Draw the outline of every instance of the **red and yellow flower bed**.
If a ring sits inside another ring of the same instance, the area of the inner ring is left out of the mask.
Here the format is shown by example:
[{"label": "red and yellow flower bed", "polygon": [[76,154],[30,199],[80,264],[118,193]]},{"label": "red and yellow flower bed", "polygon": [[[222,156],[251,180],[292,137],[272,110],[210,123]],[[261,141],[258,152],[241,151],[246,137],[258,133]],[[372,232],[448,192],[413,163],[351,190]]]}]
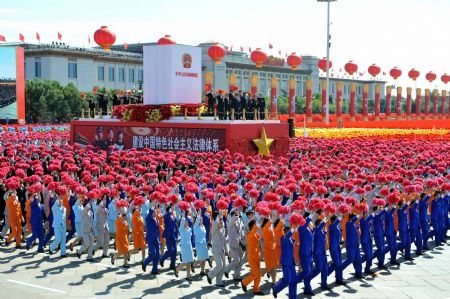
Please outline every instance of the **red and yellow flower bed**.
[{"label": "red and yellow flower bed", "polygon": [[185,112],[189,116],[195,116],[204,112],[207,108],[202,104],[195,104],[173,105],[146,105],[132,104],[130,105],[122,105],[114,107],[112,112],[112,116],[122,121],[141,122],[157,122],[168,119],[173,116],[178,116],[185,115]]}]

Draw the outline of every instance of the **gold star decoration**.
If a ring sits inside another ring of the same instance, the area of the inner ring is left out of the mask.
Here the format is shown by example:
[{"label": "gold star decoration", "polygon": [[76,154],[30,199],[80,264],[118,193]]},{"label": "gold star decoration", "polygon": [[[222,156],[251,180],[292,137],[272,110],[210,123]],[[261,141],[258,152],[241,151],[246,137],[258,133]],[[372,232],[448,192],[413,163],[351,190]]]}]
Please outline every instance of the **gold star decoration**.
[{"label": "gold star decoration", "polygon": [[272,144],[274,140],[275,139],[271,139],[267,138],[266,131],[265,133],[265,129],[263,126],[261,133],[261,137],[258,139],[254,139],[253,141],[258,148],[258,153],[266,157],[270,155],[270,147]]}]

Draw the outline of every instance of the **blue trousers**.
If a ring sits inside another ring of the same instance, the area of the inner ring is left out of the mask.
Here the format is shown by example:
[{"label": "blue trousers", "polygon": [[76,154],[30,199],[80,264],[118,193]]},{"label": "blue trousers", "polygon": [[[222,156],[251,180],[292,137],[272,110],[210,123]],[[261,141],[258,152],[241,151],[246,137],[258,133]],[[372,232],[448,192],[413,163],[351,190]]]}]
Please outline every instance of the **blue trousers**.
[{"label": "blue trousers", "polygon": [[71,228],[67,235],[66,240],[70,240],[74,235],[76,231],[75,222],[75,220],[70,219],[71,223]]},{"label": "blue trousers", "polygon": [[362,277],[362,262],[361,255],[359,250],[359,246],[358,246],[354,248],[346,248],[347,250],[347,258],[343,263],[343,269],[344,269],[352,263],[355,270],[355,276],[358,277]]},{"label": "blue trousers", "polygon": [[415,242],[414,243],[416,247],[416,253],[421,253],[422,251],[422,244],[423,242],[422,235],[421,231],[419,227],[417,227],[411,230],[411,240]]},{"label": "blue trousers", "polygon": [[404,250],[405,258],[410,258],[411,256],[411,241],[410,236],[408,231],[407,230],[405,231],[399,231],[400,241],[400,248]]},{"label": "blue trousers", "polygon": [[312,259],[311,255],[308,255],[300,254],[300,261],[302,268],[302,272],[297,275],[297,283],[301,282],[303,279],[305,287],[304,290],[306,292],[312,292],[312,288],[310,283],[312,278]]},{"label": "blue trousers", "polygon": [[372,264],[373,254],[373,250],[372,243],[363,243],[361,244],[364,254],[363,262],[364,260],[365,262],[365,272],[370,272],[370,271]]},{"label": "blue trousers", "polygon": [[428,240],[430,236],[430,230],[429,223],[425,221],[421,221],[423,222],[420,222],[420,231],[421,229],[423,243],[422,244],[424,249],[428,249]]},{"label": "blue trousers", "polygon": [[177,248],[176,239],[173,237],[168,237],[170,238],[166,238],[166,250],[163,255],[160,259],[163,263],[167,258],[170,258],[171,263],[170,264],[170,268],[174,268],[176,263]]},{"label": "blue trousers", "polygon": [[38,251],[43,251],[44,241],[44,228],[43,224],[38,225],[36,224],[32,224],[32,234],[27,240],[26,244],[28,247],[32,247],[31,246],[36,239],[38,239],[39,240]]},{"label": "blue trousers", "polygon": [[52,222],[49,222],[49,229],[45,237],[44,244],[44,245],[48,245],[47,244],[54,235],[54,229],[52,225]]},{"label": "blue trousers", "polygon": [[289,286],[289,299],[295,299],[297,295],[297,286],[296,271],[295,264],[293,264],[289,266],[282,266],[283,276],[283,278],[273,286],[273,290],[277,293],[281,292],[285,287]]},{"label": "blue trousers", "polygon": [[385,253],[390,252],[390,261],[392,262],[396,262],[397,249],[396,236],[394,235],[386,235],[386,238],[388,245],[385,251]]},{"label": "blue trousers", "polygon": [[328,274],[330,275],[335,270],[335,274],[336,282],[342,282],[343,280],[342,258],[341,251],[339,250],[332,250],[334,251],[330,251],[331,259],[332,259],[332,263],[328,269]]},{"label": "blue trousers", "polygon": [[143,263],[145,267],[148,266],[152,261],[152,271],[150,272],[156,273],[158,270],[158,263],[160,258],[159,247],[159,243],[156,242],[156,244],[153,242],[148,242],[148,256],[143,262]]},{"label": "blue trousers", "polygon": [[385,248],[384,237],[376,237],[375,240],[376,250],[374,254],[374,257],[377,257],[378,262],[378,266],[384,266],[385,252]]},{"label": "blue trousers", "polygon": [[55,239],[51,244],[49,248],[51,251],[55,251],[59,244],[61,250],[60,253],[60,255],[66,255],[66,231],[67,230],[58,228],[54,230],[55,238]]},{"label": "blue trousers", "polygon": [[433,219],[432,217],[431,221],[433,228],[433,232],[430,234],[434,235],[436,245],[438,245],[442,242],[441,237],[442,233],[441,232],[441,227],[439,219]]},{"label": "blue trousers", "polygon": [[316,253],[313,257],[315,268],[313,272],[312,271],[311,279],[312,279],[320,273],[321,275],[321,284],[322,288],[327,286],[328,266],[326,254],[320,255],[316,255]]}]

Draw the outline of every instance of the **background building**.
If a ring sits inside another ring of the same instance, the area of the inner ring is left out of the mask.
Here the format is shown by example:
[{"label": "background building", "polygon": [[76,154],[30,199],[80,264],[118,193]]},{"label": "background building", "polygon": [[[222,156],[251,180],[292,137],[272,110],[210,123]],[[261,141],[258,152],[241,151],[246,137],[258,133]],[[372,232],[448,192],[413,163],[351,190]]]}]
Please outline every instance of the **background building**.
[{"label": "background building", "polygon": [[[97,48],[87,48],[69,47],[62,43],[42,44],[16,44],[25,48],[25,79],[30,80],[37,79],[58,81],[63,85],[73,83],[80,91],[91,91],[94,86],[126,90],[142,88],[143,76],[143,46],[157,43],[147,43],[129,44],[126,49],[121,45],[115,45],[107,52]],[[220,64],[216,64],[208,55],[207,51],[212,42],[198,44],[202,49],[202,72],[211,71],[213,75],[213,89],[219,88],[227,90],[229,86],[229,77],[232,73],[236,74],[238,87],[245,91],[250,91],[250,76],[257,75],[259,79],[257,90],[267,96],[270,94],[270,77],[278,78],[277,92],[279,96],[287,96],[289,92],[289,78],[296,78],[296,92],[296,96],[305,96],[306,80],[312,80],[313,93],[321,93],[322,82],[325,78],[320,76],[318,66],[318,57],[307,55],[302,55],[302,63],[295,72],[288,66],[284,58],[270,56],[262,68],[257,68],[247,53],[227,50],[227,54]],[[336,99],[336,84],[339,80],[343,85],[342,96],[343,100],[348,100],[350,93],[350,83],[356,83],[357,98],[362,97],[363,84],[369,84],[369,98],[374,99],[375,87],[379,83],[384,98],[385,81],[364,80],[357,78],[342,78],[330,77],[330,93],[332,99]]]}]

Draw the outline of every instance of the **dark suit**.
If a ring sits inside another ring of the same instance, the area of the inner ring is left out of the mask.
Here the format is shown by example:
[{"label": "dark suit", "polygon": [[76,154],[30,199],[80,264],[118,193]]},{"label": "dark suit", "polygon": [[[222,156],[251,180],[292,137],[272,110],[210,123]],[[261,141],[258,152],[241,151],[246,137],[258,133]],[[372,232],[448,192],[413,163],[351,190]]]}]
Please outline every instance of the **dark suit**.
[{"label": "dark suit", "polygon": [[224,120],[226,118],[225,105],[225,101],[223,96],[222,95],[218,95],[217,97],[218,107],[219,120]]},{"label": "dark suit", "polygon": [[263,120],[264,118],[265,120],[265,112],[264,114],[265,108],[265,98],[263,97],[258,97],[257,100],[257,105],[259,113],[259,119]]},{"label": "dark suit", "polygon": [[207,93],[208,103],[208,113],[212,115],[214,113],[215,97],[212,93],[213,92],[209,92]]}]

